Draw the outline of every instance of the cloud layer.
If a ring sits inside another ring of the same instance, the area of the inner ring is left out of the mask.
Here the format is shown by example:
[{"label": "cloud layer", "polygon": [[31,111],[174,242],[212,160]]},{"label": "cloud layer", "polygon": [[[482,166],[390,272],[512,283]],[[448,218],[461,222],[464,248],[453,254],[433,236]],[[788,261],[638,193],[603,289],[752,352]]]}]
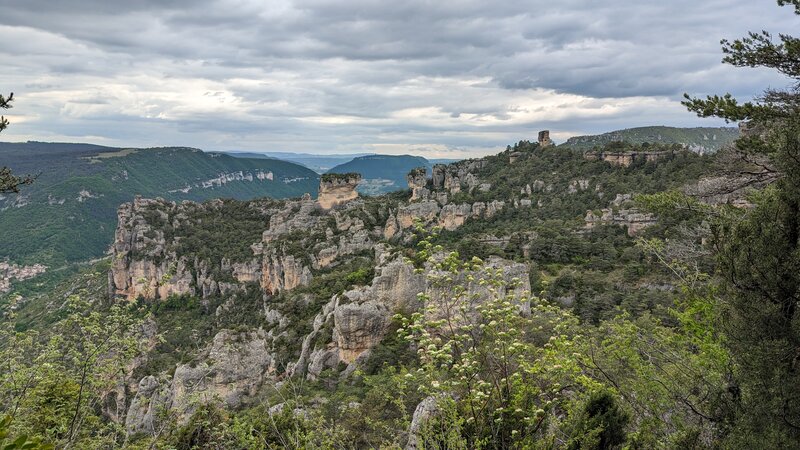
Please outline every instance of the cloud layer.
[{"label": "cloud layer", "polygon": [[715,126],[721,122],[697,119],[678,104],[682,93],[703,94],[727,91],[746,98],[768,87],[783,87],[788,81],[763,70],[721,66],[718,40],[765,28],[784,33],[797,28],[797,17],[770,0],[577,1],[426,1],[141,0],[116,1],[102,0],[0,0],[0,91],[14,91],[17,101],[8,115],[13,124],[1,135],[3,140],[66,140],[130,146],[184,145],[213,150],[242,149],[272,151],[413,153],[431,157],[468,156],[493,152],[516,140],[534,137],[539,129],[550,128],[555,139],[640,125]]}]

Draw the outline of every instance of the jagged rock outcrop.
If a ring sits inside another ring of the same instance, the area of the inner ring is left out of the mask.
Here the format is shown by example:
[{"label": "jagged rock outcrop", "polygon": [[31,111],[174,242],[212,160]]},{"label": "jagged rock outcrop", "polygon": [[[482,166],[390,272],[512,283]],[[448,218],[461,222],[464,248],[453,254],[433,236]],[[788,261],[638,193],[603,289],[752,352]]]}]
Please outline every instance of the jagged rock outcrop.
[{"label": "jagged rock outcrop", "polygon": [[426,176],[427,170],[423,167],[412,169],[406,176],[409,188],[412,190],[412,196],[410,200],[411,202],[421,199],[427,199],[430,193],[426,186],[428,181]]},{"label": "jagged rock outcrop", "polygon": [[[340,362],[347,364],[352,368],[367,357],[369,350],[379,343],[383,337],[393,314],[403,311],[412,311],[421,307],[417,294],[425,291],[427,285],[425,275],[415,271],[413,267],[401,258],[387,254],[384,247],[380,246],[376,248],[376,258],[379,263],[375,276],[369,286],[358,287],[334,297],[314,320],[314,331],[306,338],[297,367],[308,364],[307,373],[310,378],[316,378],[324,369],[336,367]],[[311,348],[310,341],[314,339],[327,322],[333,326],[329,344],[322,348]]]},{"label": "jagged rock outcrop", "polygon": [[453,204],[447,204],[441,210],[439,216],[439,224],[444,228],[448,230],[454,230],[463,225],[466,220],[472,215],[472,205],[468,204],[463,204],[459,205]]},{"label": "jagged rock outcrop", "polygon": [[170,382],[166,377],[160,379],[151,375],[143,378],[139,382],[137,391],[128,409],[125,422],[125,429],[128,435],[139,433],[150,435],[156,434],[160,427],[163,413],[172,408],[172,394]]},{"label": "jagged rock outcrop", "polygon": [[659,159],[667,157],[674,153],[671,151],[654,151],[650,152],[640,151],[602,151],[598,152],[588,152],[583,155],[587,159],[594,160],[599,159],[608,163],[624,167],[628,167],[636,160],[643,159],[647,162],[655,161]]},{"label": "jagged rock outcrop", "polygon": [[604,208],[599,215],[590,210],[587,213],[584,219],[586,224],[586,228],[590,229],[601,224],[605,225],[610,224],[627,227],[628,235],[633,236],[645,228],[656,223],[655,217],[651,214],[647,213],[643,213],[635,209],[623,209],[615,210],[611,208]]},{"label": "jagged rock outcrop", "polygon": [[[530,314],[530,304],[528,298],[530,294],[530,284],[527,265],[510,261],[497,257],[491,257],[484,263],[486,268],[501,272],[504,283],[493,290],[488,283],[482,283],[482,280],[488,280],[486,273],[481,271],[463,273],[454,279],[449,272],[443,272],[429,269],[427,273],[427,286],[425,291],[433,305],[443,305],[450,300],[452,294],[451,287],[453,282],[467,287],[465,298],[475,307],[494,295],[500,297],[510,294],[518,303],[521,314]],[[447,308],[441,307],[436,307],[426,311],[426,314],[433,314],[432,319],[438,319]],[[441,283],[436,280],[447,279],[447,283]]]},{"label": "jagged rock outcrop", "polygon": [[319,190],[318,201],[320,207],[327,210],[357,198],[358,194],[356,188],[361,181],[361,175],[356,173],[350,173],[348,174],[325,174],[321,177]]},{"label": "jagged rock outcrop", "polygon": [[441,209],[436,201],[430,200],[417,203],[405,205],[398,208],[396,216],[397,223],[400,229],[407,229],[413,226],[415,220],[419,220],[423,223],[429,223],[435,220],[438,216]]},{"label": "jagged rock outcrop", "polygon": [[615,198],[610,202],[610,208],[601,209],[599,215],[589,209],[584,219],[587,230],[601,224],[612,224],[626,227],[630,236],[633,236],[645,228],[657,223],[654,215],[647,213],[642,213],[634,207],[632,202],[633,194],[617,194]]},{"label": "jagged rock outcrop", "polygon": [[541,130],[543,131],[539,131],[537,140],[540,147],[543,148],[549,147],[555,144],[553,142],[550,138],[549,134],[549,130]]},{"label": "jagged rock outcrop", "polygon": [[505,202],[497,200],[488,203],[478,202],[471,204],[447,204],[441,207],[437,201],[431,200],[423,201],[400,206],[395,214],[391,215],[384,228],[384,238],[390,239],[413,227],[414,223],[418,220],[424,225],[435,224],[449,230],[454,230],[463,225],[469,218],[490,218],[505,206]]},{"label": "jagged rock outcrop", "polygon": [[302,199],[295,201],[288,201],[283,208],[273,211],[269,219],[269,226],[262,234],[262,243],[268,243],[277,239],[281,236],[295,230],[306,230],[311,229],[319,222],[320,216],[313,214],[318,206],[317,202],[311,199],[310,195],[306,195]]},{"label": "jagged rock outcrop", "polygon": [[282,291],[286,291],[291,290],[297,287],[306,285],[311,281],[312,275],[310,268],[293,255],[288,255],[280,253],[274,247],[271,253],[264,255],[262,267],[262,271],[261,286],[264,291],[271,294],[276,294]]},{"label": "jagged rock outcrop", "polygon": [[240,283],[255,282],[260,282],[262,279],[261,265],[258,260],[253,260],[245,263],[235,263],[231,264],[231,267],[233,275]]},{"label": "jagged rock outcrop", "polygon": [[154,434],[158,428],[161,414],[168,410],[172,410],[177,414],[179,421],[186,420],[198,403],[218,403],[230,408],[238,407],[250,396],[254,395],[257,389],[274,369],[272,356],[268,350],[266,333],[262,330],[239,333],[226,330],[219,331],[197,365],[178,365],[171,380],[165,377],[146,376],[139,382],[137,391],[128,409],[125,425],[128,434],[139,433]]},{"label": "jagged rock outcrop", "polygon": [[360,304],[354,303],[342,305],[334,310],[334,330],[333,337],[339,350],[339,359],[348,364],[354,362],[359,356],[379,343],[382,339],[389,323],[392,312],[387,306],[377,301],[371,301]]},{"label": "jagged rock outcrop", "polygon": [[121,205],[118,210],[118,224],[112,246],[113,256],[110,278],[111,284],[110,289],[114,295],[133,300],[141,296],[147,299],[165,298],[173,294],[181,295],[194,293],[192,275],[187,269],[187,260],[167,254],[163,231],[155,229],[143,218],[144,211],[156,211],[163,220],[168,216],[160,209],[150,209],[153,207],[174,210],[178,205],[159,199],[143,199],[138,197],[132,202]]},{"label": "jagged rock outcrop", "polygon": [[452,194],[462,191],[462,185],[470,191],[481,184],[474,172],[486,167],[487,161],[483,159],[461,161],[450,165],[437,164],[433,166],[432,175],[432,191],[445,190]]},{"label": "jagged rock outcrop", "polygon": [[[428,265],[422,274],[416,271],[412,265],[400,258],[386,253],[385,248],[381,247],[375,250],[379,266],[370,285],[357,287],[340,295],[334,296],[315,319],[312,333],[305,338],[300,358],[295,366],[295,370],[300,370],[306,365],[308,378],[316,378],[324,369],[337,367],[341,363],[347,364],[346,375],[369,357],[371,349],[378,345],[384,337],[392,316],[399,312],[415,311],[424,307],[418,294],[425,293],[433,305],[443,303],[452,293],[448,287],[432,280],[444,275]],[[530,314],[530,306],[526,298],[531,293],[527,265],[492,257],[486,263],[487,268],[501,271],[509,291],[504,287],[498,287],[492,295],[490,288],[480,282],[486,276],[484,272],[462,274],[458,281],[468,286],[466,297],[476,306],[493,295],[503,296],[509,294],[518,301],[521,314]],[[329,343],[315,347],[311,344],[326,327],[333,325]],[[470,275],[474,281],[466,281]]]},{"label": "jagged rock outcrop", "polygon": [[266,334],[262,330],[240,333],[224,330],[216,334],[206,356],[196,366],[180,365],[176,368],[172,384],[173,406],[179,411],[185,411],[191,407],[191,397],[198,397],[207,402],[219,402],[232,408],[240,405],[245,397],[255,394],[256,388],[261,384],[273,361],[272,356],[268,351]]},{"label": "jagged rock outcrop", "polygon": [[568,187],[568,193],[573,194],[588,189],[589,184],[589,180],[585,179],[579,179],[577,180],[572,180]]},{"label": "jagged rock outcrop", "polygon": [[417,406],[412,416],[412,420],[408,430],[408,435],[409,435],[405,450],[415,450],[420,448],[419,439],[419,435],[423,428],[425,422],[434,417],[439,413],[439,405],[438,407],[439,398],[433,396],[429,396],[422,400]]},{"label": "jagged rock outcrop", "polygon": [[353,254],[372,249],[374,245],[370,235],[369,231],[363,228],[363,221],[357,226],[347,230],[351,232],[339,236],[338,242],[334,241],[331,246],[326,246],[317,252],[313,265],[314,269],[319,269],[327,267],[331,265],[338,259],[344,256]]}]

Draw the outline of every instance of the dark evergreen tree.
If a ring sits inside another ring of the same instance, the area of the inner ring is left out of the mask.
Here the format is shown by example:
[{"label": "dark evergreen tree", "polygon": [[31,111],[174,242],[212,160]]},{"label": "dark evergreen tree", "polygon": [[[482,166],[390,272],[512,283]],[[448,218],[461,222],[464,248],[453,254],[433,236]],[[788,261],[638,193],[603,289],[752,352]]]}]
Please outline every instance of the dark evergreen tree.
[{"label": "dark evergreen tree", "polygon": [[[724,281],[722,296],[726,320],[724,325],[732,355],[737,365],[736,380],[730,388],[739,399],[741,410],[731,438],[733,445],[766,448],[797,448],[800,437],[800,327],[798,304],[800,300],[800,38],[782,34],[776,39],[767,30],[732,41],[723,40],[724,62],[739,67],[767,67],[786,75],[793,84],[785,90],[767,90],[756,101],[740,103],[729,94],[701,99],[686,97],[685,105],[702,117],[715,116],[731,121],[743,121],[743,136],[736,142],[732,190],[757,185],[765,188],[751,197],[755,207],[744,210],[729,209],[715,224],[713,231],[719,273]],[[794,5],[796,14],[800,15],[800,1],[779,0],[778,5]]]},{"label": "dark evergreen tree", "polygon": [[[7,193],[18,193],[20,186],[31,184],[34,181],[35,177],[29,175],[27,176],[15,176],[9,167],[3,166],[0,169],[0,194]],[[0,109],[8,109],[12,107],[13,93],[12,93],[6,98],[0,94]],[[8,126],[9,122],[4,116],[0,116],[0,133]]]},{"label": "dark evergreen tree", "polygon": [[625,430],[631,417],[619,406],[613,394],[605,390],[592,393],[577,417],[572,436],[567,447],[570,450],[608,450],[618,448],[625,442],[627,438]]}]

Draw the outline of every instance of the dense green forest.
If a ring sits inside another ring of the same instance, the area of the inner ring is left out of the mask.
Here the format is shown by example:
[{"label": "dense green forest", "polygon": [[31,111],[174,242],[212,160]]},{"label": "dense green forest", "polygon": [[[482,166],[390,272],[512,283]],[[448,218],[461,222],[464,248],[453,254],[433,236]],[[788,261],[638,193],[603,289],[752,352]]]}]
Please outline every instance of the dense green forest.
[{"label": "dense green forest", "polygon": [[638,144],[645,142],[663,144],[680,144],[700,153],[713,153],[729,145],[738,138],[738,130],[734,127],[716,127],[680,128],[660,126],[650,126],[625,129],[591,136],[576,136],[568,139],[563,145],[573,148],[577,148],[585,150],[613,142],[619,142],[623,141]]},{"label": "dense green forest", "polygon": [[0,226],[4,231],[0,237],[0,256],[18,264],[38,263],[56,267],[70,263],[104,256],[114,232],[117,206],[137,195],[170,199],[200,201],[212,198],[248,199],[265,196],[282,198],[317,192],[318,175],[312,171],[296,164],[278,160],[236,158],[223,154],[206,153],[196,149],[182,148],[122,149],[79,144],[29,143],[0,143],[0,157],[15,173],[37,175],[36,183],[26,187],[23,193],[0,198]]}]

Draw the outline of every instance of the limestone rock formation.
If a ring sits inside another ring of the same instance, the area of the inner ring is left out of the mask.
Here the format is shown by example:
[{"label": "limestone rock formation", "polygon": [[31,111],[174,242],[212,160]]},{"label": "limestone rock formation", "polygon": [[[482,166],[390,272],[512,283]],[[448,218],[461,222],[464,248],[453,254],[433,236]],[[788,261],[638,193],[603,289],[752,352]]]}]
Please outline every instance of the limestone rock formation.
[{"label": "limestone rock formation", "polygon": [[190,407],[191,396],[201,396],[207,401],[219,401],[229,407],[238,407],[246,396],[255,394],[255,389],[261,384],[273,361],[267,349],[266,335],[262,330],[240,333],[223,330],[216,334],[205,358],[196,366],[180,365],[176,368],[172,384],[173,406],[180,411]]},{"label": "limestone rock formation", "polygon": [[409,188],[412,190],[412,196],[410,200],[411,201],[422,199],[427,199],[430,192],[427,188],[427,179],[426,175],[427,171],[424,167],[414,169],[407,174],[407,180]]},{"label": "limestone rock formation", "polygon": [[358,194],[356,188],[361,181],[361,175],[356,173],[350,173],[346,174],[325,174],[321,176],[318,200],[320,207],[327,210],[357,198]]},{"label": "limestone rock formation", "polygon": [[466,187],[470,191],[481,184],[475,173],[484,167],[487,163],[485,159],[478,159],[474,160],[467,160],[447,165],[437,164],[433,166],[431,189],[435,191],[443,190],[453,194],[461,191],[462,187]]},{"label": "limestone rock formation", "polygon": [[633,208],[615,210],[611,208],[606,208],[601,210],[601,214],[597,215],[593,211],[589,210],[584,219],[586,227],[590,229],[600,224],[612,224],[626,227],[629,235],[633,236],[645,228],[656,223],[655,217],[651,214],[647,213],[643,213]]},{"label": "limestone rock formation", "polygon": [[408,430],[409,437],[404,450],[415,450],[421,447],[419,443],[419,435],[426,421],[435,416],[439,413],[438,398],[433,396],[429,396],[422,400],[417,406],[413,414],[411,423]]},{"label": "limestone rock formation", "polygon": [[267,348],[267,335],[261,330],[239,333],[223,330],[216,334],[211,344],[197,365],[180,365],[175,369],[175,373],[171,380],[165,377],[146,376],[140,381],[135,395],[128,409],[125,424],[127,434],[140,433],[153,434],[158,430],[161,414],[169,410],[174,411],[181,422],[190,416],[198,402],[205,403],[219,403],[232,408],[240,406],[248,396],[253,395],[272,370],[273,359]]},{"label": "limestone rock formation", "polygon": [[264,291],[271,294],[275,294],[282,291],[288,291],[300,286],[306,285],[311,281],[312,275],[309,267],[293,255],[288,255],[280,253],[273,248],[271,253],[264,255],[262,270],[261,286]]},{"label": "limestone rock formation", "polygon": [[[371,349],[380,343],[384,336],[393,315],[399,312],[415,311],[424,307],[418,294],[426,293],[433,305],[444,302],[451,294],[449,288],[434,281],[440,274],[429,265],[422,273],[415,271],[413,266],[396,256],[381,253],[384,249],[378,248],[375,253],[380,266],[376,268],[377,274],[369,286],[361,286],[334,297],[314,319],[313,330],[304,340],[300,358],[294,367],[296,371],[307,367],[307,376],[312,379],[318,376],[323,369],[336,367],[340,362],[349,365],[344,373],[348,373],[368,358]],[[508,293],[519,302],[520,314],[530,314],[530,307],[527,296],[531,293],[527,265],[492,257],[486,263],[487,268],[501,272],[509,291],[502,287],[493,294],[503,296]],[[463,282],[468,285],[467,295],[476,306],[491,296],[488,286],[480,284],[486,274],[477,272],[463,275]],[[312,346],[312,342],[317,340],[323,329],[332,324],[331,342],[321,346]],[[467,283],[467,275],[474,277],[474,281]]]},{"label": "limestone rock formation", "polygon": [[[453,281],[467,287],[465,298],[469,300],[473,306],[477,306],[493,295],[500,297],[510,294],[518,303],[521,314],[530,314],[530,304],[528,298],[530,294],[530,284],[527,265],[510,261],[497,257],[491,257],[485,263],[485,267],[494,271],[500,271],[504,284],[492,293],[487,285],[480,281],[487,279],[486,273],[480,271],[461,274]],[[425,291],[433,305],[443,305],[450,299],[452,282],[440,283],[439,280],[452,278],[451,274],[429,269],[427,273],[427,286]],[[432,319],[438,319],[446,308],[442,307],[435,307],[430,311],[426,311],[427,314],[433,314]],[[471,276],[473,280],[467,280]]]},{"label": "limestone rock formation", "polygon": [[390,217],[384,228],[384,237],[390,239],[413,227],[416,220],[425,225],[435,224],[449,230],[454,230],[463,225],[469,218],[490,218],[506,205],[504,201],[494,200],[488,203],[478,202],[471,204],[464,203],[459,205],[450,203],[440,207],[438,202],[433,200],[423,201],[400,206],[395,214]]},{"label": "limestone rock formation", "polygon": [[588,152],[583,155],[587,159],[594,160],[599,159],[614,165],[625,167],[630,166],[635,160],[642,159],[649,162],[670,156],[674,152],[670,151],[653,151],[649,152],[641,151],[602,151],[598,152]]},{"label": "limestone rock formation", "polygon": [[155,434],[160,426],[161,414],[172,408],[172,395],[170,383],[167,379],[159,379],[151,375],[140,380],[136,394],[132,400],[127,412],[125,423],[125,429],[129,435],[140,433],[151,435]]},{"label": "limestone rock formation", "polygon": [[553,142],[550,138],[549,135],[549,130],[541,130],[543,131],[539,131],[537,140],[540,147],[542,148],[549,147],[555,144]]},{"label": "limestone rock formation", "polygon": [[378,344],[383,337],[390,320],[391,312],[386,306],[379,302],[372,301],[361,304],[350,303],[340,306],[334,310],[334,338],[339,350],[339,359],[347,363],[352,363],[363,353]]},{"label": "limestone rock formation", "polygon": [[[167,254],[164,233],[160,230],[155,230],[143,217],[144,212],[152,207],[157,207],[174,210],[178,205],[159,199],[154,200],[137,198],[133,202],[121,205],[118,210],[118,226],[115,232],[115,239],[112,245],[113,257],[110,277],[111,283],[110,289],[115,295],[125,297],[129,300],[133,300],[141,296],[147,299],[165,298],[173,294],[180,295],[194,293],[192,286],[192,276],[187,270],[187,261]],[[156,209],[164,216],[163,211]]]}]

